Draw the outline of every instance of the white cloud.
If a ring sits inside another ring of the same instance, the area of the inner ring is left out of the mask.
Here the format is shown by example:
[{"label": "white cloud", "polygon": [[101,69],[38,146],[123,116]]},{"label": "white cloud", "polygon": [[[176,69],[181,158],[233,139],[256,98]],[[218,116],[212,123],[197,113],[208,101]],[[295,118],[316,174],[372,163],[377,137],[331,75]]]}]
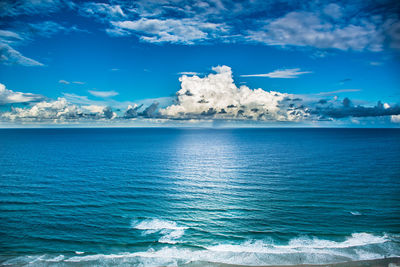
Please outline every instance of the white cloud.
[{"label": "white cloud", "polygon": [[176,74],[181,75],[198,75],[201,73],[195,72],[179,72]]},{"label": "white cloud", "polygon": [[11,65],[17,64],[25,66],[43,66],[45,65],[33,59],[24,56],[19,52],[7,44],[3,43],[0,42],[0,62],[3,62],[4,64]]},{"label": "white cloud", "polygon": [[[124,36],[134,34],[144,41],[155,43],[162,43],[166,42],[190,45],[212,40],[223,42],[259,42],[266,45],[291,46],[304,46],[317,48],[321,51],[328,49],[382,51],[385,45],[398,48],[400,44],[398,30],[399,26],[396,8],[389,9],[389,4],[383,9],[380,3],[365,3],[361,1],[352,4],[334,3],[326,3],[315,1],[304,3],[291,1],[285,5],[285,9],[277,8],[282,3],[256,0],[252,1],[195,1],[190,3],[185,0],[167,0],[159,1],[149,0],[127,1],[117,0],[112,1],[113,5],[102,3],[84,3],[80,5],[80,13],[85,16],[94,16],[106,25],[106,32],[112,36]],[[323,51],[315,55],[326,55]]]},{"label": "white cloud", "polygon": [[57,100],[51,101],[43,101],[36,104],[29,108],[15,108],[10,112],[5,112],[0,115],[3,119],[14,121],[69,121],[67,120],[95,119],[99,120],[104,119],[113,119],[117,117],[116,113],[111,110],[111,108],[103,106],[101,107],[92,105],[79,107],[79,106],[69,103],[65,98],[58,98]]},{"label": "white cloud", "polygon": [[65,80],[59,80],[59,83],[64,84],[69,84],[71,83]]},{"label": "white cloud", "polygon": [[29,32],[25,35],[31,36],[29,35],[38,35],[46,37],[50,37],[56,34],[61,32],[65,33],[78,32],[89,32],[81,29],[76,26],[72,26],[68,27],[62,25],[56,22],[52,21],[41,21],[43,22],[30,23],[25,31],[25,32]]},{"label": "white cloud", "polygon": [[72,81],[72,82],[65,80],[59,80],[59,83],[66,84],[72,84],[70,83],[74,84],[83,85],[85,84],[85,82],[77,81]]},{"label": "white cloud", "polygon": [[333,91],[325,92],[321,92],[316,95],[330,95],[342,93],[353,92],[358,92],[362,90],[360,89],[342,89]]},{"label": "white cloud", "polygon": [[118,92],[114,91],[99,91],[89,90],[88,92],[94,96],[105,98],[106,98],[118,95]]},{"label": "white cloud", "polygon": [[313,72],[307,71],[300,71],[300,68],[294,68],[292,69],[286,69],[276,70],[272,72],[264,74],[255,74],[245,75],[241,75],[241,77],[260,77],[279,78],[298,78],[299,75],[308,74]]},{"label": "white cloud", "polygon": [[223,25],[219,24],[203,22],[190,19],[164,19],[166,20],[141,18],[141,19],[133,21],[115,21],[111,22],[115,29],[110,31],[113,34],[127,35],[129,31],[133,31],[142,35],[140,37],[143,41],[155,43],[168,42],[173,43],[194,44],[194,42],[208,39],[218,32],[222,32],[226,30]]},{"label": "white cloud", "polygon": [[29,23],[19,24],[15,24],[18,26],[14,26],[15,31],[7,30],[0,30],[0,62],[7,65],[14,65],[14,64],[26,66],[44,66],[44,64],[23,55],[13,47],[20,45],[26,45],[26,43],[31,42],[33,38],[39,36],[50,37],[57,33],[62,32],[68,33],[74,31],[83,31],[75,26],[69,27],[65,27],[60,24],[56,22],[50,21],[44,21],[42,22]]},{"label": "white cloud", "polygon": [[372,61],[368,63],[370,64],[368,65],[375,66],[380,66],[384,64],[381,62],[376,61]]},{"label": "white cloud", "polygon": [[289,45],[300,46],[308,46],[325,49],[332,48],[343,50],[359,50],[382,51],[384,38],[382,31],[378,29],[374,23],[363,20],[359,21],[355,24],[342,25],[325,21],[315,13],[299,11],[291,12],[280,18],[267,20],[264,26],[259,30],[249,30],[247,38],[254,41],[264,43],[268,45],[274,45],[285,46]]},{"label": "white cloud", "polygon": [[227,66],[220,66],[212,68],[217,74],[210,74],[203,78],[196,76],[180,76],[181,88],[177,93],[178,99],[177,104],[172,105],[160,110],[161,115],[174,119],[191,119],[195,118],[202,119],[241,119],[260,120],[283,121],[294,121],[302,119],[306,114],[306,110],[300,108],[296,109],[295,107],[289,108],[284,104],[285,100],[292,95],[272,91],[270,92],[259,89],[252,90],[245,86],[237,87],[233,80],[231,68]]},{"label": "white cloud", "polygon": [[43,96],[29,93],[15,92],[11,90],[6,89],[5,85],[0,83],[0,105],[10,104],[15,103],[23,103],[39,101],[44,99],[44,97]]},{"label": "white cloud", "polygon": [[392,115],[391,118],[391,122],[396,123],[400,123],[400,115]]},{"label": "white cloud", "polygon": [[334,19],[338,19],[343,16],[342,8],[338,5],[334,3],[332,3],[325,6],[325,8],[323,10],[324,13],[329,16],[333,18]]},{"label": "white cloud", "polygon": [[23,39],[20,34],[10,31],[6,30],[0,30],[0,38],[4,40],[4,39],[13,40],[21,40]]},{"label": "white cloud", "polygon": [[106,3],[98,3],[90,2],[84,4],[81,10],[82,12],[86,12],[89,15],[97,17],[100,19],[110,18],[114,18],[125,17],[125,15],[120,5],[110,5]]}]

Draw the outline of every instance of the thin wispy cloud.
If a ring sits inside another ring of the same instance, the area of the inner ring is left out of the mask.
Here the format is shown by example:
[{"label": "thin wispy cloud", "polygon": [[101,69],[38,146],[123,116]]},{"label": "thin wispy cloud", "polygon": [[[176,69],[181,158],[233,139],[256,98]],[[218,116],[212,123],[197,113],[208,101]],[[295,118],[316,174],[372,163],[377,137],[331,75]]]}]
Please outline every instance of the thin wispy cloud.
[{"label": "thin wispy cloud", "polygon": [[283,69],[275,70],[275,71],[263,74],[257,74],[239,75],[242,77],[259,77],[278,78],[297,78],[301,75],[305,74],[309,74],[313,72],[309,71],[301,71],[300,68],[295,68],[291,69]]},{"label": "thin wispy cloud", "polygon": [[6,65],[19,65],[31,67],[38,66],[45,66],[44,64],[38,61],[31,58],[26,57],[9,45],[5,43],[1,43],[1,39],[0,41],[0,62],[1,62]]},{"label": "thin wispy cloud", "polygon": [[99,91],[89,90],[88,92],[94,96],[99,97],[106,98],[115,96],[119,94],[118,92],[114,91]]},{"label": "thin wispy cloud", "polygon": [[70,84],[70,82],[65,80],[59,80],[58,82],[62,84]]},{"label": "thin wispy cloud", "polygon": [[69,85],[67,84],[71,84],[84,85],[85,83],[86,82],[78,81],[72,81],[72,82],[65,80],[59,80],[59,83]]},{"label": "thin wispy cloud", "polygon": [[58,33],[85,32],[87,31],[74,26],[64,26],[56,22],[47,20],[46,21],[31,23],[17,24],[11,28],[6,30],[0,30],[0,62],[6,65],[18,65],[32,67],[45,66],[45,64],[24,55],[16,49],[16,47],[28,44],[38,37],[42,37],[49,38]]},{"label": "thin wispy cloud", "polygon": [[202,73],[194,72],[179,72],[176,74],[181,75],[199,75]]},{"label": "thin wispy cloud", "polygon": [[343,93],[356,92],[358,92],[362,90],[360,89],[342,89],[333,91],[325,92],[321,92],[315,95],[331,95]]},{"label": "thin wispy cloud", "polygon": [[113,27],[108,32],[112,35],[129,35],[133,33],[139,34],[141,40],[153,43],[162,43],[167,42],[172,43],[193,44],[199,41],[210,39],[214,36],[226,31],[226,30],[223,24],[219,24],[208,22],[204,22],[194,19],[190,19],[186,18],[182,19],[164,19],[142,18],[138,20],[112,21],[111,23]]},{"label": "thin wispy cloud", "polygon": [[383,65],[383,63],[378,61],[373,61],[369,62],[369,65],[374,66],[379,66]]}]

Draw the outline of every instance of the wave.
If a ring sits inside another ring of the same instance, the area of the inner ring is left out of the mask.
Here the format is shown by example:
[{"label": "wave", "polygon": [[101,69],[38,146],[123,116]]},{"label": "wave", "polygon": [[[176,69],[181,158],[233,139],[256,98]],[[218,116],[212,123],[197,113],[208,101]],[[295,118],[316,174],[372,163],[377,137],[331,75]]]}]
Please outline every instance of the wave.
[{"label": "wave", "polygon": [[158,219],[146,219],[141,221],[137,220],[133,220],[131,224],[133,228],[140,230],[145,230],[143,233],[144,235],[157,233],[161,235],[157,242],[163,243],[176,244],[178,239],[184,235],[185,231],[188,227],[177,226],[176,222],[166,220]]},{"label": "wave", "polygon": [[[237,244],[219,244],[196,250],[167,244],[156,250],[152,248],[145,251],[120,253],[116,254],[74,255],[57,255],[24,256],[8,260],[2,264],[7,265],[40,264],[71,265],[78,263],[93,265],[124,265],[147,266],[177,266],[189,263],[195,263],[200,264],[206,262],[208,266],[217,266],[221,263],[249,265],[284,265],[307,264],[324,264],[351,261],[379,259],[389,257],[400,257],[399,235],[374,235],[367,233],[354,233],[342,242],[306,237],[300,237],[292,239],[286,244],[281,245],[259,240],[252,240]],[[186,229],[168,221],[153,219],[145,223],[137,221],[134,225],[144,229],[140,230],[160,230],[167,229],[173,232]]]}]

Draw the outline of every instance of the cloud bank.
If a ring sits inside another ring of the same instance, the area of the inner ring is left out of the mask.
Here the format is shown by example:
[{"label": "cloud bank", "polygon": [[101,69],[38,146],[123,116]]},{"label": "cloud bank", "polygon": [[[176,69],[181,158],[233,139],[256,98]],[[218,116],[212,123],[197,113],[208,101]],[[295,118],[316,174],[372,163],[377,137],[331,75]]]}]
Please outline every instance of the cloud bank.
[{"label": "cloud bank", "polygon": [[26,121],[41,122],[43,121],[64,122],[80,120],[112,120],[117,116],[110,107],[106,107],[93,105],[83,106],[78,106],[70,103],[64,98],[58,98],[57,100],[51,101],[43,101],[36,104],[29,108],[13,108],[11,112],[6,112],[1,114],[2,118],[12,121]]},{"label": "cloud bank", "polygon": [[[297,95],[274,91],[267,91],[260,88],[252,89],[244,85],[238,87],[234,82],[232,70],[227,66],[217,66],[212,68],[213,72],[203,77],[194,74],[180,76],[181,88],[177,91],[175,101],[171,104],[170,98],[163,98],[144,100],[137,103],[119,102],[109,98],[116,95],[116,91],[89,91],[92,95],[105,99],[101,100],[92,100],[87,97],[65,93],[63,97],[53,100],[49,100],[42,96],[28,93],[16,92],[6,89],[4,85],[0,84],[0,106],[18,103],[25,103],[29,105],[24,107],[12,107],[11,111],[0,112],[0,121],[26,121],[37,122],[50,121],[57,122],[80,121],[103,121],[140,120],[177,121],[243,121],[284,122],[297,123],[302,122],[337,121],[354,118],[385,118],[393,123],[397,123],[400,113],[400,105],[396,103],[379,103],[370,106],[356,105],[348,98],[340,99],[334,94],[339,93],[354,92],[354,89],[347,89],[312,95]],[[330,97],[320,99],[324,96]]]}]

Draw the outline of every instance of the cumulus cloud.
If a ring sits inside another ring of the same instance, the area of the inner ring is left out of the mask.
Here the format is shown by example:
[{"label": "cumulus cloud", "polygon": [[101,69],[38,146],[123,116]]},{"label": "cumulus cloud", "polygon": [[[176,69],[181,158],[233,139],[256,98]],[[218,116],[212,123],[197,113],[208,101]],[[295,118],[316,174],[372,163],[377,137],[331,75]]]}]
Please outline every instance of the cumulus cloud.
[{"label": "cumulus cloud", "polygon": [[138,111],[143,105],[144,104],[140,105],[135,104],[133,105],[129,105],[124,113],[123,117],[127,119],[135,118],[138,117]]},{"label": "cumulus cloud", "polygon": [[105,98],[106,98],[118,95],[118,92],[114,91],[99,91],[89,90],[88,92],[94,96]]},{"label": "cumulus cloud", "polygon": [[10,104],[17,103],[24,103],[31,102],[40,101],[44,99],[44,97],[40,95],[28,93],[16,92],[8,89],[7,90],[5,85],[0,83],[0,105]]},{"label": "cumulus cloud", "polygon": [[298,78],[300,75],[312,73],[313,72],[307,71],[300,71],[300,68],[295,68],[291,69],[286,69],[276,70],[272,72],[264,74],[255,74],[245,75],[241,75],[241,77],[260,77],[279,78]]},{"label": "cumulus cloud", "polygon": [[291,102],[291,95],[272,91],[268,92],[261,89],[256,89],[252,90],[246,86],[237,87],[234,83],[231,68],[227,66],[217,66],[212,69],[217,73],[201,78],[195,75],[191,77],[185,75],[180,78],[181,88],[177,93],[177,104],[172,105],[160,110],[160,114],[168,118],[177,119],[207,118],[222,119],[235,119],[242,120],[246,119],[257,120],[284,121],[295,121],[307,116],[307,109],[299,107],[295,105],[289,106],[288,102]]},{"label": "cumulus cloud", "polygon": [[42,101],[28,108],[13,108],[12,111],[3,113],[1,114],[1,118],[13,121],[63,121],[85,119],[113,119],[117,116],[110,107],[104,107],[91,105],[87,106],[78,106],[70,103],[64,98],[58,98],[57,100],[51,101]]}]

